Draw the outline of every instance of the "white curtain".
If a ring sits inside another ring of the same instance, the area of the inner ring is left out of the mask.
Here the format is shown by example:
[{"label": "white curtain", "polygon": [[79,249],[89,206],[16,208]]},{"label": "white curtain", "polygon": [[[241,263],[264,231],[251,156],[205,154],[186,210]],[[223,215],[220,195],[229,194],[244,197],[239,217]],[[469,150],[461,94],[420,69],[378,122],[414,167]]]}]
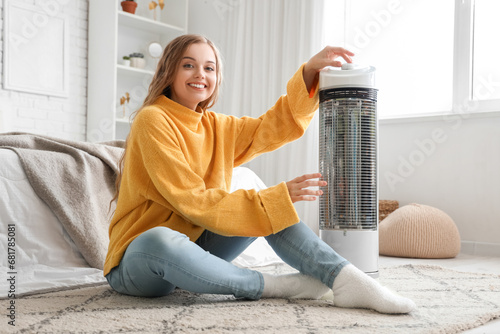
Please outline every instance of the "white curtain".
[{"label": "white curtain", "polygon": [[[218,107],[219,112],[233,115],[258,117],[270,108],[281,95],[286,93],[286,83],[300,66],[316,53],[322,50],[323,0],[252,0],[236,1],[232,0],[230,9],[226,13],[226,33],[220,46],[224,59],[224,83]],[[305,173],[318,172],[318,119],[316,115],[302,138],[274,152],[262,155],[245,165],[251,169],[269,186],[290,180]],[[300,202],[295,204],[299,216],[313,231],[318,232],[318,201],[313,202]]]}]

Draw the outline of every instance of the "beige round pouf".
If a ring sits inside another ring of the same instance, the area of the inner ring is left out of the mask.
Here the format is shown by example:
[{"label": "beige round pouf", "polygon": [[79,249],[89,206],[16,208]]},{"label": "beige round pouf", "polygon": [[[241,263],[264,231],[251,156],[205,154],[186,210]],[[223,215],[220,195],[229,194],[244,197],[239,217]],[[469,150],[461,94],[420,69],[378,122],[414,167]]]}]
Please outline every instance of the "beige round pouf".
[{"label": "beige round pouf", "polygon": [[451,258],[456,256],[460,250],[460,236],[457,228],[453,220],[445,213],[439,209],[424,205],[416,204],[409,204],[398,209],[393,212],[379,224],[379,251],[381,255],[401,257],[424,258]]}]

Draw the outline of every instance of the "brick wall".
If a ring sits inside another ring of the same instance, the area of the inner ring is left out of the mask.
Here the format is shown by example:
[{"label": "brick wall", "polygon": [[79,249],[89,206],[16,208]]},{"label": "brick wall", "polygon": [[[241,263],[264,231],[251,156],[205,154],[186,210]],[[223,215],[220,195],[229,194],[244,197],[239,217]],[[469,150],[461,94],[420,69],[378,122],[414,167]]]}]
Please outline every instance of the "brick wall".
[{"label": "brick wall", "polygon": [[0,47],[0,73],[2,77],[2,85],[0,89],[0,132],[20,131],[40,134],[75,140],[86,140],[87,90],[87,60],[88,0],[14,0],[39,7],[44,6],[50,6],[51,13],[56,12],[66,18],[69,24],[69,92],[68,97],[60,97],[43,95],[11,90],[6,90],[3,84],[4,65],[3,51],[4,53],[3,37],[4,1],[0,1],[0,8],[1,12],[0,21],[1,40]]}]

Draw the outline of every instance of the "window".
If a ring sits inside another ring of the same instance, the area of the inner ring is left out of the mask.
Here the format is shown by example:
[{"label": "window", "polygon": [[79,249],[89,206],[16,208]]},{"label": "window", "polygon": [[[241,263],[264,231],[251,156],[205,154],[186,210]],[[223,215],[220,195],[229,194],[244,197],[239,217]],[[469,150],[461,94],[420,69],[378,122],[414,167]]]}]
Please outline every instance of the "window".
[{"label": "window", "polygon": [[496,16],[500,11],[500,0],[444,0],[440,1],[424,0],[373,0],[369,2],[361,0],[325,0],[325,34],[324,38],[325,44],[342,45],[356,53],[355,62],[377,67],[378,109],[380,119],[415,116],[485,111],[500,111],[500,44],[495,40],[494,33],[500,31],[500,21]]}]

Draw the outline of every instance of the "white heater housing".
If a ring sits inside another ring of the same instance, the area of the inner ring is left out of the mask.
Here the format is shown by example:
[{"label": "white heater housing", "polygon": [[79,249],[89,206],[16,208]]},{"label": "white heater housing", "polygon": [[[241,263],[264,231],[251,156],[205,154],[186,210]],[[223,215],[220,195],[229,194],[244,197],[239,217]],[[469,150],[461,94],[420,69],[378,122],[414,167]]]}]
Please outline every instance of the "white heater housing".
[{"label": "white heater housing", "polygon": [[331,246],[334,250],[364,272],[374,277],[378,276],[379,243],[378,234],[378,194],[377,171],[378,148],[377,91],[375,87],[375,68],[346,63],[340,70],[331,68],[323,70],[320,74],[319,87],[320,104],[319,111],[319,170],[323,178],[328,184],[320,189],[324,191],[319,202],[319,230],[321,239]]}]

